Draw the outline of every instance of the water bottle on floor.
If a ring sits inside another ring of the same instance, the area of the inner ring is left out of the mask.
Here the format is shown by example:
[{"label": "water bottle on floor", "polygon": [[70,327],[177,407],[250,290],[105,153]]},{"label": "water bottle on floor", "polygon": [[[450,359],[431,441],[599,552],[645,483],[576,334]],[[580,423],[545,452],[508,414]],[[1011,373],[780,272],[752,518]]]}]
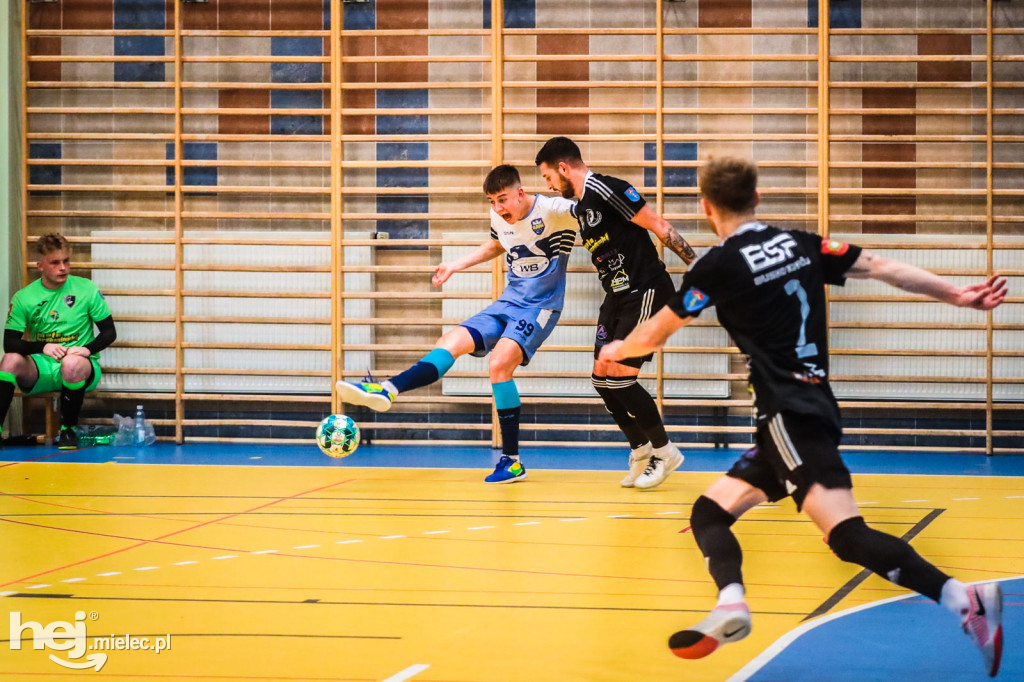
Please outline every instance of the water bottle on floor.
[{"label": "water bottle on floor", "polygon": [[133,444],[136,446],[145,446],[147,438],[145,414],[144,413],[142,405],[138,405],[135,413],[134,430],[134,435]]}]

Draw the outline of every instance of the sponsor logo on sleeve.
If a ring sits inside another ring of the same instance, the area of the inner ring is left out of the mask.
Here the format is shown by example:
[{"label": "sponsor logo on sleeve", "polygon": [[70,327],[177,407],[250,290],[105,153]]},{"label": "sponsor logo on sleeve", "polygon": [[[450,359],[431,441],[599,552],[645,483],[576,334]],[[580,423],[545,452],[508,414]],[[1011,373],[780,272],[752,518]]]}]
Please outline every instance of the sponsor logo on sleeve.
[{"label": "sponsor logo on sleeve", "polygon": [[689,312],[697,312],[704,308],[709,302],[708,295],[695,287],[691,287],[685,292],[683,301],[685,309]]},{"label": "sponsor logo on sleeve", "polygon": [[641,198],[638,192],[631,185],[625,192],[625,196],[633,202],[638,202]]},{"label": "sponsor logo on sleeve", "polygon": [[844,254],[848,251],[849,245],[846,243],[835,240],[822,240],[821,254],[838,256]]}]

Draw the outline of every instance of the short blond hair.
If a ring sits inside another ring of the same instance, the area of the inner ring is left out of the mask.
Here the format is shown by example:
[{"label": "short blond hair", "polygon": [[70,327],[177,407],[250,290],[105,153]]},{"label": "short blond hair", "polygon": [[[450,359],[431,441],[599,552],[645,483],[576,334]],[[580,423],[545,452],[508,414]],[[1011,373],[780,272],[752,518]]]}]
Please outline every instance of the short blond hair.
[{"label": "short blond hair", "polygon": [[71,248],[69,242],[65,237],[58,233],[51,233],[40,237],[36,243],[36,252],[41,257],[56,251],[63,250],[70,254]]}]

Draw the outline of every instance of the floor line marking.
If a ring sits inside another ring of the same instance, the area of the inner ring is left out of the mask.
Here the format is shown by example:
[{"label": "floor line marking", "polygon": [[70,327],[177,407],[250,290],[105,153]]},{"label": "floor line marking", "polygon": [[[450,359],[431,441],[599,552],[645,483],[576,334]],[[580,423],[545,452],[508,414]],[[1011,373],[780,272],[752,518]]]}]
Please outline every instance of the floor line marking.
[{"label": "floor line marking", "polygon": [[51,586],[48,584],[37,584],[28,587],[25,589],[32,589],[32,590],[45,588]]},{"label": "floor line marking", "polygon": [[100,573],[96,575],[99,577],[107,577],[112,576],[119,575],[122,573],[119,571],[111,571],[113,572]]},{"label": "floor line marking", "polygon": [[383,682],[402,682],[429,668],[430,664],[415,664],[383,680]]},{"label": "floor line marking", "polygon": [[156,570],[160,568],[156,566],[147,566],[143,567],[138,567],[132,570],[139,571],[145,571]]},{"label": "floor line marking", "polygon": [[563,522],[569,522],[584,521],[588,520],[585,518],[567,518],[563,519],[559,520]]},{"label": "floor line marking", "polygon": [[359,539],[355,539],[353,540],[349,540],[337,541],[336,544],[345,544],[360,543],[363,541]]},{"label": "floor line marking", "polygon": [[380,536],[379,540],[380,539],[384,540],[393,539],[403,538],[407,536],[403,535],[390,535],[388,536]]},{"label": "floor line marking", "polygon": [[492,529],[496,527],[494,526],[478,526],[474,527],[469,527],[468,530],[475,530],[488,529]]},{"label": "floor line marking", "polygon": [[317,487],[288,496],[275,499],[239,512],[229,514],[184,528],[176,530],[154,538],[140,541],[122,548],[46,570],[27,576],[2,583],[0,587],[26,582],[34,578],[95,561],[163,540],[190,531],[195,530],[287,501],[292,500],[307,494],[329,489],[356,480],[355,478],[352,478]]},{"label": "floor line marking", "polygon": [[321,545],[315,544],[310,544],[308,545],[294,546],[293,549],[303,549],[316,548],[320,546]]},{"label": "floor line marking", "polygon": [[237,555],[221,555],[223,556],[212,557],[212,560],[224,560],[233,558],[237,558]]},{"label": "floor line marking", "polygon": [[512,524],[515,526],[541,525],[541,522],[536,521],[532,521],[530,522],[520,522]]},{"label": "floor line marking", "polygon": [[65,579],[60,582],[66,583],[70,583],[83,581],[86,579],[84,578],[72,578],[68,579]]},{"label": "floor line marking", "polygon": [[189,565],[198,563],[198,561],[190,560],[186,560],[188,561],[175,562],[174,565],[179,566]]},{"label": "floor line marking", "polygon": [[606,518],[623,518],[634,517],[634,515],[632,514],[621,514],[619,515],[610,515]]},{"label": "floor line marking", "polygon": [[256,554],[268,554],[277,552],[278,550],[274,549],[270,549],[268,550],[264,550],[254,551],[251,553]]},{"label": "floor line marking", "polygon": [[436,530],[434,531],[426,531],[422,534],[432,535],[430,534],[438,534],[449,533],[452,531],[446,530]]},{"label": "floor line marking", "polygon": [[966,497],[962,498],[953,498],[954,501],[963,501],[974,500],[978,500],[981,498],[975,497]]}]

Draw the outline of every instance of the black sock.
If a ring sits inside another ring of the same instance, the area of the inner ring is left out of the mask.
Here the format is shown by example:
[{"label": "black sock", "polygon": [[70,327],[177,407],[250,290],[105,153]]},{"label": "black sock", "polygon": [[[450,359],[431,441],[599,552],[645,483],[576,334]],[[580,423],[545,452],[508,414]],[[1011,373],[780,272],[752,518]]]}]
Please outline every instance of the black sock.
[{"label": "black sock", "polygon": [[916,591],[940,603],[942,587],[950,577],[924,559],[905,541],[867,526],[861,516],[847,519],[836,525],[829,534],[828,543],[833,552],[842,560],[860,565],[896,584]]},{"label": "black sock", "polygon": [[606,386],[607,378],[592,375],[592,383],[605,404],[606,409],[611,415],[618,426],[629,442],[631,449],[635,449],[648,442],[648,437],[625,406],[617,399],[614,392]]},{"label": "black sock", "polygon": [[654,448],[659,448],[664,446],[669,442],[662,419],[655,402],[651,395],[637,382],[635,377],[608,377],[607,382],[614,395],[628,410],[634,417],[637,424],[643,431]]},{"label": "black sock", "polygon": [[502,453],[510,457],[517,458],[519,455],[519,434],[521,411],[521,406],[517,406],[497,410],[502,441]]},{"label": "black sock", "polygon": [[67,428],[72,428],[78,425],[79,417],[87,387],[94,377],[94,370],[91,370],[86,380],[75,384],[62,383],[60,398],[60,406],[61,426]]},{"label": "black sock", "polygon": [[691,529],[700,550],[707,560],[708,569],[719,590],[733,583],[742,584],[742,550],[731,528],[736,519],[712,499],[701,495],[694,504],[691,515]]},{"label": "black sock", "polygon": [[15,388],[15,380],[14,376],[6,372],[0,372],[0,429],[1,429],[13,399]]}]

